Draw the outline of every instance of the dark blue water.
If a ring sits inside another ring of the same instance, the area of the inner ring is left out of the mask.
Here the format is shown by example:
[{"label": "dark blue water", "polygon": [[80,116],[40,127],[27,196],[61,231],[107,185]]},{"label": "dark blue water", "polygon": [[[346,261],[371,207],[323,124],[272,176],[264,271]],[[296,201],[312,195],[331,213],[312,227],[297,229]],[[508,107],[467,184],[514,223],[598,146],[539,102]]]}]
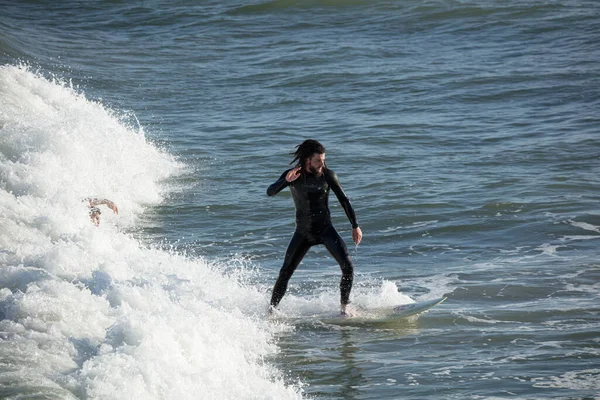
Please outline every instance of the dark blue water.
[{"label": "dark blue water", "polygon": [[[41,396],[63,398],[173,398],[490,399],[600,399],[599,302],[600,174],[600,45],[599,5],[593,1],[320,1],[182,2],[0,2],[0,260],[1,264],[0,397]],[[421,317],[384,326],[344,327],[319,324],[311,315],[337,310],[339,268],[323,247],[312,248],[295,274],[280,308],[290,321],[276,324],[265,319],[266,304],[293,229],[293,203],[288,190],[271,199],[264,193],[291,161],[290,152],[305,138],[317,138],[327,147],[327,165],[336,171],[355,208],[365,238],[357,249],[351,244],[350,225],[334,196],[330,199],[334,223],[347,242],[357,270],[352,300],[355,308],[387,306],[446,295],[448,300]],[[105,208],[99,228],[90,225],[80,199],[92,195],[107,197],[119,204],[118,216]]]}]

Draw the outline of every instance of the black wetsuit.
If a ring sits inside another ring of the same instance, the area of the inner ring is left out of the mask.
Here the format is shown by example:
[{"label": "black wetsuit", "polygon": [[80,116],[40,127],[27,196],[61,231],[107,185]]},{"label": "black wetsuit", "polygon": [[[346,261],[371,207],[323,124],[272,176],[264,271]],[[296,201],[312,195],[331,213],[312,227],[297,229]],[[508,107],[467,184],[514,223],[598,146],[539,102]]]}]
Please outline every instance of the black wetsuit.
[{"label": "black wetsuit", "polygon": [[340,286],[342,304],[348,304],[353,280],[353,265],[350,259],[346,245],[331,223],[330,211],[328,205],[328,197],[330,189],[334,191],[352,225],[352,229],[358,227],[355,214],[349,200],[343,191],[336,175],[332,170],[324,168],[323,174],[318,177],[303,170],[298,178],[291,182],[286,182],[286,176],[290,170],[285,171],[278,180],[267,189],[267,194],[272,197],[286,187],[290,187],[296,210],[296,229],[286,252],[284,262],[273,290],[270,304],[276,307],[286,292],[288,282],[295,270],[310,247],[319,244],[324,244],[328,250],[341,267],[342,275]]}]

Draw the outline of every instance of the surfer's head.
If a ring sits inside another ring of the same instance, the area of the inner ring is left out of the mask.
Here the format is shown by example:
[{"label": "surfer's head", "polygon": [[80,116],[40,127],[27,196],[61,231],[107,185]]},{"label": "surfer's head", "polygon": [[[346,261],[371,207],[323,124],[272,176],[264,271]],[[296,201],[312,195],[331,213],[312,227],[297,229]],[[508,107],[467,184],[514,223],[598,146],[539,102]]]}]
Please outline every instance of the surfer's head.
[{"label": "surfer's head", "polygon": [[297,162],[297,166],[302,168],[306,171],[316,175],[321,175],[326,168],[325,161],[325,147],[317,141],[312,139],[309,139],[296,146],[296,151],[290,154],[295,157],[290,164]]}]

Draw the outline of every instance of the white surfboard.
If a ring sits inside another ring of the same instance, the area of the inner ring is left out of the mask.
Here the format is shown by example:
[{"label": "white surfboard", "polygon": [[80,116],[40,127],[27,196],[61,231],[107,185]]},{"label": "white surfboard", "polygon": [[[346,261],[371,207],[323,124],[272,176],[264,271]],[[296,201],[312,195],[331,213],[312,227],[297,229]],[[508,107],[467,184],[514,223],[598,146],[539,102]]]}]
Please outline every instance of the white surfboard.
[{"label": "white surfboard", "polygon": [[356,325],[375,324],[388,323],[397,320],[417,315],[428,311],[433,307],[445,301],[447,297],[442,297],[434,299],[422,301],[385,308],[360,310],[353,316],[338,316],[320,319],[320,321],[327,324],[346,325]]},{"label": "white surfboard", "polygon": [[394,307],[390,318],[400,318],[418,314],[427,311],[433,307],[443,302],[448,298],[445,297],[439,298],[401,305]]}]

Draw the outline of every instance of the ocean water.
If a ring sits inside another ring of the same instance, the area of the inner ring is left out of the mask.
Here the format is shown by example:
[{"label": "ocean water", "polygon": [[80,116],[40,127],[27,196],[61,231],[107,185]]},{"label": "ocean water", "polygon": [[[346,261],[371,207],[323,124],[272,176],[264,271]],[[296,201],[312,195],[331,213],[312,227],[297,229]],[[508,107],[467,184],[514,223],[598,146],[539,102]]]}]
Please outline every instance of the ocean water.
[{"label": "ocean water", "polygon": [[[593,1],[509,1],[471,0],[407,1],[326,0],[220,1],[0,1],[0,399],[600,399],[600,23],[600,3]],[[293,203],[288,190],[270,199],[265,190],[289,164],[294,146],[309,137],[324,143],[329,167],[335,170],[356,211],[365,238],[358,248],[351,243],[351,227],[333,194],[330,200],[334,224],[349,246],[356,272],[352,300],[355,309],[388,306],[447,295],[448,300],[422,316],[383,325],[341,326],[321,323],[315,316],[338,310],[340,269],[322,246],[311,249],[294,275],[280,308],[284,317],[273,320],[265,315],[270,293],[294,227]],[[100,226],[91,225],[85,199],[91,196],[112,199],[119,207],[118,215],[103,206]]]}]

